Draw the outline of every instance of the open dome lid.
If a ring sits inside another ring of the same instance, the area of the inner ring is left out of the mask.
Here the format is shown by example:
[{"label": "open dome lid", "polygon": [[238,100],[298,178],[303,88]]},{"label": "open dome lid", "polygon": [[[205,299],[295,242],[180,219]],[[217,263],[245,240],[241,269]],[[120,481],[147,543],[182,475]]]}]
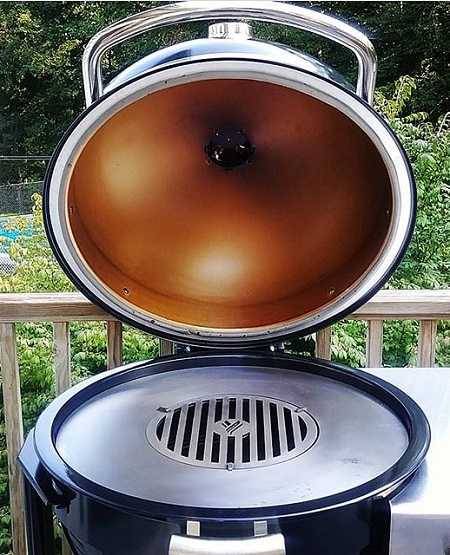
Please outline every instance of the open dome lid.
[{"label": "open dome lid", "polygon": [[293,334],[307,334],[347,315],[380,288],[396,266],[410,237],[415,207],[413,179],[404,152],[387,124],[361,99],[328,79],[275,62],[220,57],[157,68],[109,92],[81,115],[56,149],[46,178],[45,193],[46,226],[53,249],[65,271],[90,299],[121,319],[137,327],[175,341],[208,346],[240,347],[275,342]]}]

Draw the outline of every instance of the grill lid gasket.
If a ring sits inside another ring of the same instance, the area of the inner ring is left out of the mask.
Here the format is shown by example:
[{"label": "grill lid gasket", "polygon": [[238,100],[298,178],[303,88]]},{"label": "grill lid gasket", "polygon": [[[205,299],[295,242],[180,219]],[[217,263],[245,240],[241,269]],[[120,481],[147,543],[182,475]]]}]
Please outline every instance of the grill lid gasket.
[{"label": "grill lid gasket", "polygon": [[170,408],[162,407],[158,408],[160,414],[151,420],[147,426],[146,437],[152,447],[162,454],[176,461],[195,466],[233,470],[268,466],[286,461],[301,455],[311,448],[319,437],[319,427],[317,422],[304,407],[300,407],[284,401],[267,397],[237,394],[210,398],[202,398],[185,402]]}]

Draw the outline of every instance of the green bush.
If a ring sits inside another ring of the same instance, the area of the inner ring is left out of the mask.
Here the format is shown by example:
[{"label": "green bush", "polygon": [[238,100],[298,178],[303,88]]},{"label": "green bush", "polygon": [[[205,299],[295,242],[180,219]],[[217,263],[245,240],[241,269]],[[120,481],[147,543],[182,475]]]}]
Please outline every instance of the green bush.
[{"label": "green bush", "polygon": [[[415,81],[408,77],[404,77],[390,87],[376,93],[376,103],[378,110],[385,115],[404,146],[411,161],[416,182],[418,195],[418,208],[414,235],[405,257],[398,269],[388,283],[388,288],[397,289],[436,289],[449,287],[450,273],[450,114],[446,114],[438,120],[437,124],[432,124],[424,113],[407,113],[408,106],[415,89]],[[417,343],[418,325],[416,321],[386,322],[384,329],[384,363],[389,366],[406,366],[415,364],[417,355]],[[450,322],[441,322],[438,327],[436,361],[439,366],[450,366]]]},{"label": "green bush", "polygon": [[[401,264],[387,284],[388,289],[437,289],[449,287],[450,269],[449,265],[450,257],[450,114],[446,114],[435,124],[431,123],[425,113],[407,113],[416,85],[415,80],[405,76],[393,85],[376,91],[376,109],[384,116],[396,133],[408,153],[416,181],[418,197],[417,221],[411,243]],[[383,361],[385,366],[414,366],[417,358],[418,323],[413,321],[392,321],[384,323]],[[333,327],[332,346],[332,355],[335,360],[355,366],[365,365],[365,338],[364,325],[358,321],[339,322]],[[436,354],[436,365],[441,366],[450,366],[450,322],[439,322],[438,328]],[[306,351],[312,353],[314,348],[296,340],[292,351],[299,353]]]}]

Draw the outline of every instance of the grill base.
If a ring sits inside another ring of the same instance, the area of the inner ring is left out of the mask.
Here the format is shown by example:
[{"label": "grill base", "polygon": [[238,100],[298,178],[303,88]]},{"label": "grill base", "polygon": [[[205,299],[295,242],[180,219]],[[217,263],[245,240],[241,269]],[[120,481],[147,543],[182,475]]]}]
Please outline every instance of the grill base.
[{"label": "grill base", "polygon": [[[428,424],[420,408],[405,394],[378,378],[323,361],[301,360],[279,355],[222,353],[162,359],[119,369],[79,384],[55,400],[42,414],[34,431],[27,438],[20,460],[36,500],[39,494],[55,511],[71,539],[75,555],[168,555],[171,537],[197,530],[201,538],[254,538],[256,533],[284,534],[287,555],[334,555],[339,545],[339,555],[388,555],[389,504],[378,494],[401,487],[422,462],[429,440]],[[191,429],[187,453],[196,451],[202,439],[201,411],[207,402],[212,433],[253,435],[257,447],[264,437],[264,459],[255,458],[252,467],[227,469],[203,458],[201,465],[182,462],[187,427]],[[278,434],[281,443],[294,437],[297,449],[316,429],[316,437],[308,449],[277,463],[273,437]],[[148,435],[168,449],[163,431],[177,411],[179,416],[171,454],[162,453],[161,445],[152,445]],[[286,428],[285,408],[293,423],[299,415],[297,435]],[[32,523],[44,521],[34,514],[30,527],[31,543],[38,530]],[[252,406],[261,406],[260,416],[252,419]],[[35,549],[30,555],[52,555]],[[217,399],[222,401],[222,409],[216,412]]]}]

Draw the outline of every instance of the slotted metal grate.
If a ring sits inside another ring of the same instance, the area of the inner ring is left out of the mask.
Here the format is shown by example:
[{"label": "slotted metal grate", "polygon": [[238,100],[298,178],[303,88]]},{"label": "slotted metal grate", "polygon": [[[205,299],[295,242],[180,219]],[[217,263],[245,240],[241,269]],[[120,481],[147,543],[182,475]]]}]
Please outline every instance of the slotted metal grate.
[{"label": "slotted metal grate", "polygon": [[318,440],[319,428],[314,418],[303,408],[275,399],[252,396],[232,395],[207,399],[199,399],[170,408],[161,407],[159,416],[151,420],[147,428],[147,437],[149,442],[157,451],[177,461],[198,466],[231,470],[236,469],[270,465],[291,459],[307,451]]}]

